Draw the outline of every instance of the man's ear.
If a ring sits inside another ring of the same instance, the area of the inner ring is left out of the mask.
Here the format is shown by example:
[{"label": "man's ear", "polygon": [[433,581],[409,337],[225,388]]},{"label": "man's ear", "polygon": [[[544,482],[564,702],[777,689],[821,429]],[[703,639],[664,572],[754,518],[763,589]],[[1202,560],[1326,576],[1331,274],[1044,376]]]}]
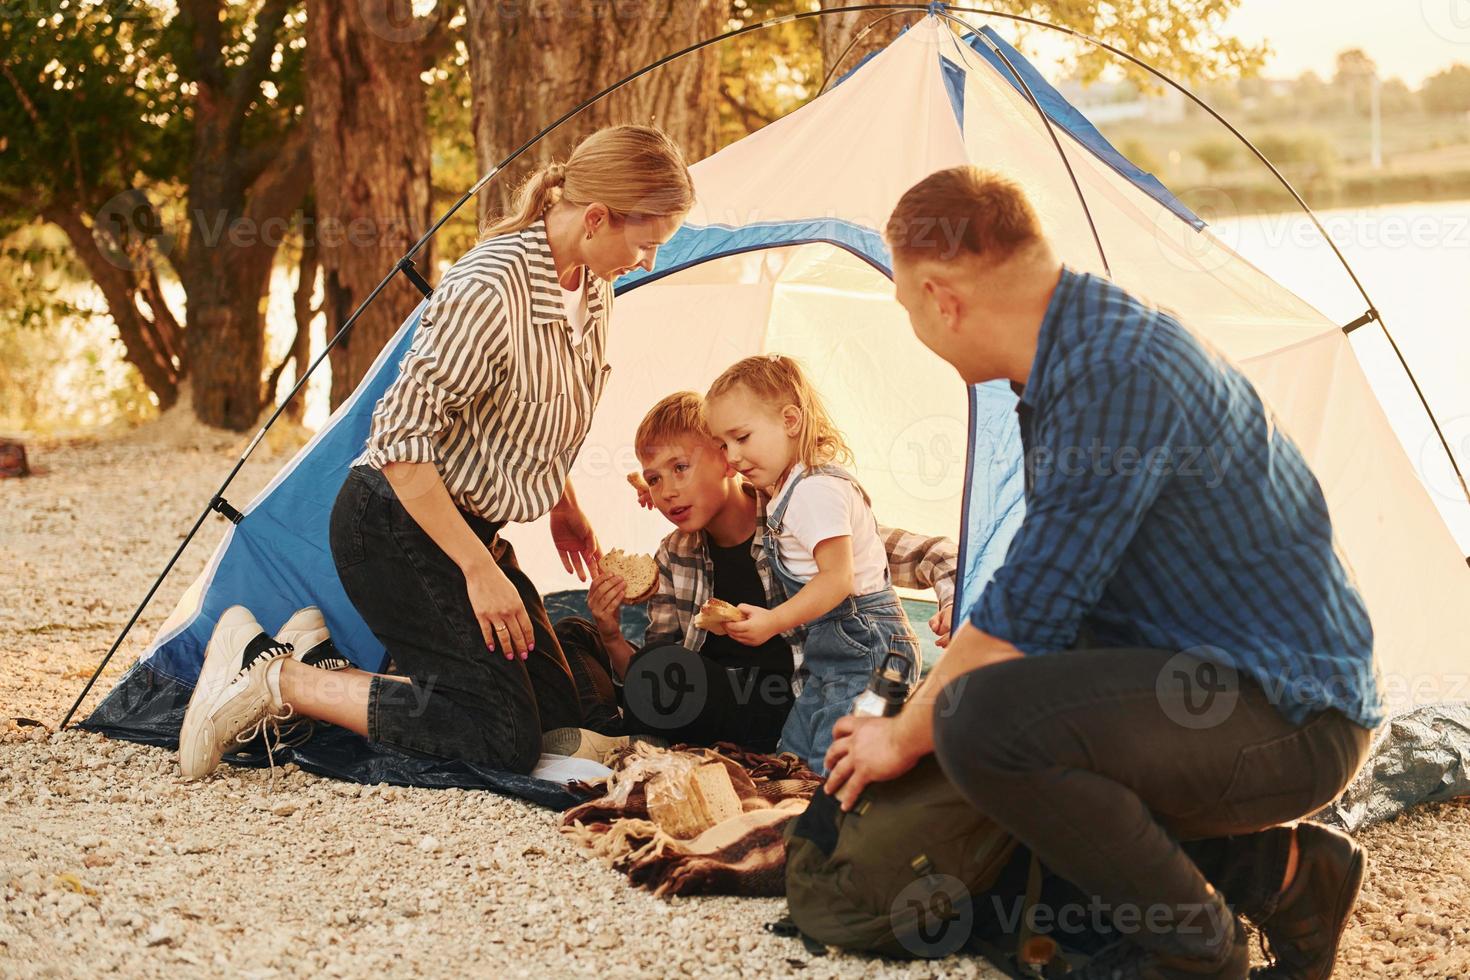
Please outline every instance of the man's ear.
[{"label": "man's ear", "polygon": [[925,278],[924,291],[935,305],[940,323],[947,330],[954,331],[958,330],[964,307],[963,297],[943,278]]},{"label": "man's ear", "polygon": [[787,435],[791,437],[799,436],[802,420],[802,412],[800,408],[794,405],[785,405],[782,410],[783,425]]}]

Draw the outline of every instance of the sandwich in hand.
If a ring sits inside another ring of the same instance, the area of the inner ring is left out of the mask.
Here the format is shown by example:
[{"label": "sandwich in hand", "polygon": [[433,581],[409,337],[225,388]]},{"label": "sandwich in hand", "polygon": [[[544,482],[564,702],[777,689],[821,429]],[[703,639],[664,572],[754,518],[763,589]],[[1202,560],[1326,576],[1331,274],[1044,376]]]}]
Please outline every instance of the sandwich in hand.
[{"label": "sandwich in hand", "polygon": [[657,592],[658,578],[658,569],[654,558],[645,554],[628,554],[619,549],[615,549],[601,557],[601,567],[604,572],[621,577],[625,584],[624,602],[628,604],[640,604],[649,600]]},{"label": "sandwich in hand", "polygon": [[693,622],[695,626],[717,635],[728,635],[725,627],[727,623],[743,621],[748,615],[726,601],[716,598],[711,598],[702,605]]}]

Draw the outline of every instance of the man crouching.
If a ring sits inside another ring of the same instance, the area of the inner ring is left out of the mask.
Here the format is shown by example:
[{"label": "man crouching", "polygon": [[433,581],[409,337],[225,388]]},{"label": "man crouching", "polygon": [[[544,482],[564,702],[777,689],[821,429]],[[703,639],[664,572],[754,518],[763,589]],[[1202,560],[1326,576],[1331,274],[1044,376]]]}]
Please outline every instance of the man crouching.
[{"label": "man crouching", "polygon": [[1250,959],[1235,911],[1259,924],[1277,958],[1267,977],[1326,978],[1363,875],[1363,854],[1348,836],[1299,820],[1334,799],[1361,765],[1383,713],[1372,661],[1372,628],[1363,602],[1336,553],[1327,506],[1316,478],[1242,373],[1178,323],[1107,280],[1064,267],[1042,234],[1031,206],[1016,184],[973,167],[936,172],[905,193],[887,225],[897,293],[917,337],[971,384],[1005,377],[1012,382],[1026,455],[1026,517],[1004,560],[923,688],[896,719],[842,719],[830,752],[828,789],[848,808],[868,783],[895,778],[932,750],[948,776],[973,804],[1017,836],[1051,869],[1099,900],[1127,939],[1089,963],[1081,977],[1245,977]]}]

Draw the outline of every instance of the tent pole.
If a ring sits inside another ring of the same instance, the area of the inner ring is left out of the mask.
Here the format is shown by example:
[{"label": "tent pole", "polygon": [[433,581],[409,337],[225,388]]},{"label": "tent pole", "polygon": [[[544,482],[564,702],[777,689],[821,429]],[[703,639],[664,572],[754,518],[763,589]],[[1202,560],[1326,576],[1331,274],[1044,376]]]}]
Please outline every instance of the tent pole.
[{"label": "tent pole", "polygon": [[941,12],[937,14],[967,29],[978,38],[983,39],[992,52],[1000,58],[1021,88],[1027,99],[1036,110],[1067,172],[1087,221],[1106,275],[1111,280],[1112,270],[1091,211],[1071,163],[1062,146],[1051,121],[1030,87],[1007,56],[985,36],[962,20],[947,13]]}]

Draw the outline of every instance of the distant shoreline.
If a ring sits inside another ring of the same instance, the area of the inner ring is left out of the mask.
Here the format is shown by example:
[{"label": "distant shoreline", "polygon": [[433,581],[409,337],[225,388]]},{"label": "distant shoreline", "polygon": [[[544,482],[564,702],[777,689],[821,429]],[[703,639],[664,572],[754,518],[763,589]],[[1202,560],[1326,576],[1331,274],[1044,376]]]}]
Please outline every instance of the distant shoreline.
[{"label": "distant shoreline", "polygon": [[[1436,203],[1470,199],[1470,169],[1429,173],[1396,173],[1354,176],[1335,176],[1292,181],[1293,185],[1313,211],[1320,211],[1416,203]],[[1300,212],[1300,207],[1285,187],[1272,177],[1236,183],[1222,181],[1179,189],[1176,194],[1186,205],[1211,221],[1265,214]]]}]

